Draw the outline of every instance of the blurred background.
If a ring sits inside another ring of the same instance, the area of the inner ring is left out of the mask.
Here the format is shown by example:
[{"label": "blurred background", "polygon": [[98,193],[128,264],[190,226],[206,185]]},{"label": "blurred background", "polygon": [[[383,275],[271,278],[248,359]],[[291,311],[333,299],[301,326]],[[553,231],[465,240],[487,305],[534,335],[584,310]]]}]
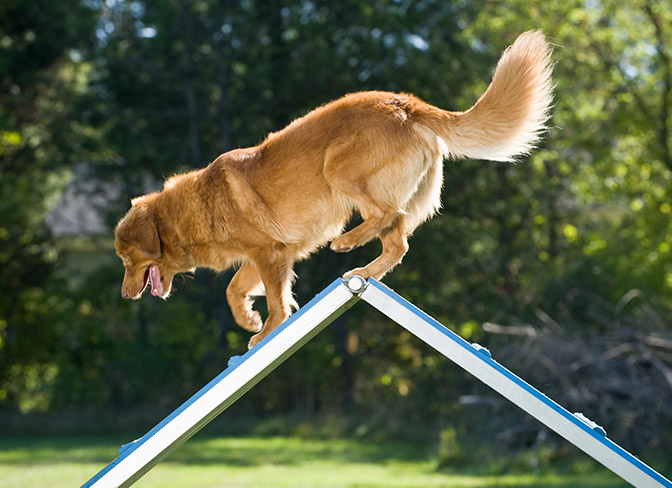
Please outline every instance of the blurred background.
[{"label": "blurred background", "polygon": [[[94,432],[117,429],[146,430],[226,367],[227,358],[245,351],[249,335],[233,324],[224,295],[231,273],[203,270],[175,280],[175,295],[165,302],[148,295],[141,301],[121,300],[122,265],[113,252],[112,228],[130,206],[130,198],[160,188],[165,176],[206,165],[223,151],[252,145],[313,108],[349,92],[372,89],[410,92],[443,109],[466,110],[486,88],[501,51],[526,29],[542,29],[554,44],[556,98],[550,132],[537,151],[517,164],[472,161],[446,162],[442,213],[414,233],[406,259],[384,282],[468,340],[488,346],[497,360],[572,411],[580,411],[604,426],[612,439],[638,454],[672,452],[672,168],[672,3],[663,1],[567,0],[537,3],[527,1],[263,1],[2,0],[0,8],[0,432]],[[397,432],[416,428],[436,439],[439,454],[447,463],[482,443],[517,449],[563,445],[543,427],[375,311],[360,304],[321,334],[233,406],[228,418],[280,419],[280,425],[307,418],[340,432]],[[345,271],[370,260],[380,249],[376,243],[343,256],[324,250],[297,266],[296,296],[301,305]]]}]

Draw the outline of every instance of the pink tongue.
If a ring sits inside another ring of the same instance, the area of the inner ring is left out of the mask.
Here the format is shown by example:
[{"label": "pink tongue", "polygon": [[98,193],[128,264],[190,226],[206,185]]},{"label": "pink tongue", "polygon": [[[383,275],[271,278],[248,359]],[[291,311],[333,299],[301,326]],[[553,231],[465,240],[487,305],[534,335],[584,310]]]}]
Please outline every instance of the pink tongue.
[{"label": "pink tongue", "polygon": [[163,287],[159,268],[155,264],[150,266],[149,274],[151,282],[151,294],[154,296],[161,297],[163,294]]}]

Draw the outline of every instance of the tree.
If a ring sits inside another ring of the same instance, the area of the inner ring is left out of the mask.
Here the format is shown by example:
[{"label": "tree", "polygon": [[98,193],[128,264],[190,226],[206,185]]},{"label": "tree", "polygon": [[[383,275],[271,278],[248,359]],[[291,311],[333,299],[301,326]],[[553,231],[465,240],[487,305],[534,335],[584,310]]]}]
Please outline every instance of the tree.
[{"label": "tree", "polygon": [[[121,302],[118,290],[121,264],[100,268],[54,298],[54,279],[42,272],[53,259],[52,242],[41,226],[49,188],[59,188],[62,171],[73,161],[88,160],[99,180],[123,182],[119,201],[107,208],[110,228],[129,206],[129,198],[159,188],[163,179],[175,172],[203,166],[227,149],[252,145],[314,107],[349,92],[371,89],[411,92],[439,107],[461,111],[471,106],[486,87],[501,51],[526,29],[541,28],[556,44],[556,101],[551,130],[539,149],[515,165],[477,161],[446,161],[442,213],[416,231],[403,264],[384,281],[470,340],[521,350],[520,365],[531,369],[526,348],[504,336],[487,334],[481,324],[536,326],[574,334],[566,347],[586,333],[598,341],[616,324],[638,324],[638,333],[668,334],[672,295],[670,200],[670,38],[672,11],[665,2],[572,1],[539,5],[519,0],[505,2],[373,2],[168,0],[164,2],[120,1],[89,2],[95,13],[73,3],[41,5],[41,11],[63,19],[57,23],[44,20],[31,5],[3,4],[0,63],[4,63],[0,110],[1,257],[0,276],[17,287],[0,300],[0,336],[7,344],[0,359],[5,386],[10,374],[44,388],[52,374],[52,405],[63,406],[72,401],[137,406],[158,392],[173,391],[169,401],[177,402],[245,348],[246,336],[233,326],[223,296],[228,277],[201,272],[194,281],[176,282],[180,290],[168,301]],[[445,424],[467,411],[455,401],[457,392],[471,389],[440,357],[379,317],[355,310],[288,363],[266,388],[263,383],[243,400],[251,412],[330,409],[342,402],[367,413],[386,415],[392,407],[403,418],[434,418]],[[336,276],[372,258],[377,249],[374,243],[343,256],[324,250],[298,266],[297,296],[301,304]],[[621,360],[651,361],[632,371],[669,367],[669,357],[638,339],[642,353]],[[26,365],[47,365],[41,372],[27,371]],[[47,355],[49,345],[58,344],[59,355]],[[56,327],[38,326],[47,317]]]},{"label": "tree", "polygon": [[[411,90],[437,104],[456,109],[455,95],[468,79],[469,48],[455,36],[460,22],[467,23],[475,9],[461,3],[365,2],[243,2],[231,4],[212,1],[184,2],[176,0],[165,3],[116,2],[100,8],[103,35],[98,47],[85,119],[92,126],[101,127],[109,157],[97,159],[98,172],[106,179],[117,176],[126,182],[119,204],[110,209],[112,223],[128,207],[128,198],[158,187],[162,178],[182,169],[203,166],[222,151],[255,144],[269,132],[277,130],[314,107],[349,92],[366,89]],[[306,264],[296,289],[302,302],[354,263],[354,257],[343,258],[325,251]],[[228,313],[221,313],[226,278],[212,281],[206,273],[199,273],[195,282],[212,286],[200,288],[191,305],[221,321],[219,347],[227,352],[226,338],[230,337]],[[329,348],[327,339],[318,347],[320,359],[328,363],[346,355],[344,327],[339,328],[339,348]],[[143,331],[163,326],[143,312],[144,302],[137,311]],[[442,65],[451,66],[449,76],[440,76],[435,68]],[[364,260],[373,250],[365,249],[356,259]]]},{"label": "tree", "polygon": [[78,123],[72,109],[86,82],[86,66],[82,61],[88,46],[87,39],[94,28],[95,12],[76,1],[52,2],[47,1],[21,2],[9,1],[0,5],[0,195],[0,280],[3,284],[3,292],[0,298],[0,399],[19,395],[28,382],[38,383],[45,374],[49,374],[49,344],[54,332],[49,320],[56,296],[45,287],[54,269],[56,254],[53,242],[43,223],[45,214],[55,191],[62,186],[66,167],[80,157],[86,144],[83,129]]}]

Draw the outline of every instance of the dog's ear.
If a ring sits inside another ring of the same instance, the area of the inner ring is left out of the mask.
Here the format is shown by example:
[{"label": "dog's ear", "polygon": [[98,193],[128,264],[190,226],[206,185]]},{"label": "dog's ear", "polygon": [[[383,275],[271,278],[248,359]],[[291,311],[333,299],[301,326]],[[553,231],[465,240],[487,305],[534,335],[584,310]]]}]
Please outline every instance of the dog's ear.
[{"label": "dog's ear", "polygon": [[161,255],[161,243],[157,227],[155,222],[152,218],[142,219],[142,223],[136,228],[137,236],[136,245],[146,254],[153,259],[158,259]]},{"label": "dog's ear", "polygon": [[147,255],[151,259],[158,259],[161,255],[161,243],[157,226],[155,221],[150,214],[144,212],[131,219],[127,218],[121,221],[117,229],[117,238],[122,241],[137,248]]}]

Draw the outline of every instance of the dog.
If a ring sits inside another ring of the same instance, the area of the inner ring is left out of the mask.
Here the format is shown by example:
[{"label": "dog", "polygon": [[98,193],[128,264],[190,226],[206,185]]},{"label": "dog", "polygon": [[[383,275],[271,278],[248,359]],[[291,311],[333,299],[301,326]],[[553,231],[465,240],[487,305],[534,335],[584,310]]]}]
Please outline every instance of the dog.
[{"label": "dog", "polygon": [[[115,228],[115,249],[125,268],[122,289],[123,298],[139,299],[149,284],[152,295],[165,298],[170,294],[174,275],[201,267],[223,270],[239,266],[225,291],[233,317],[243,329],[256,333],[249,341],[250,349],[298,309],[292,294],[293,265],[328,243],[334,252],[347,252],[378,237],[382,243],[382,254],[365,266],[345,274],[379,279],[400,262],[409,248],[407,241],[410,234],[439,210],[444,158],[472,158],[507,162],[529,152],[547,129],[553,90],[550,44],[539,30],[522,33],[500,58],[489,86],[473,107],[464,112],[450,112],[425,103],[413,95],[373,91],[350,94],[315,109],[278,132],[269,134],[259,146],[225,152],[204,168],[168,178],[162,190],[133,199],[131,208]],[[265,322],[252,307],[254,295],[266,293],[268,315]],[[348,232],[342,232],[356,209],[363,221]]]}]

